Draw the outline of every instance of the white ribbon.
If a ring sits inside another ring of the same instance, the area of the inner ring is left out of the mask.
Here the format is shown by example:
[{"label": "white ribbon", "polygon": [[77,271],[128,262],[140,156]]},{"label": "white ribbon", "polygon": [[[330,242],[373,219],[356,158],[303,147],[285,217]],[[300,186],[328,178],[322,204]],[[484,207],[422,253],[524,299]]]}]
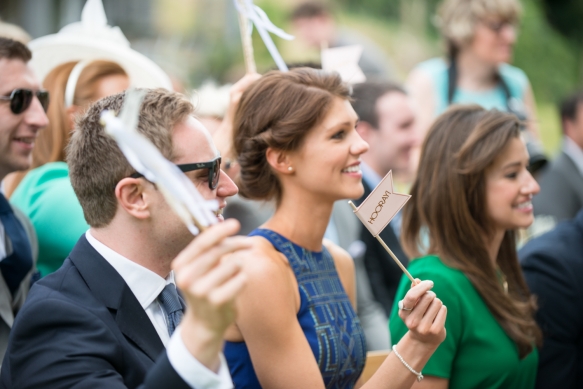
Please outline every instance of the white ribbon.
[{"label": "white ribbon", "polygon": [[[288,68],[276,47],[269,33],[276,35],[285,40],[293,40],[295,37],[287,33],[272,23],[265,12],[260,8],[253,4],[253,0],[241,0],[243,4],[243,8],[239,3],[239,0],[234,0],[237,10],[249,20],[251,27],[255,25],[264,43],[278,67],[280,71],[288,71]],[[252,32],[252,28],[248,28],[250,33]]]},{"label": "white ribbon", "polygon": [[214,212],[218,209],[218,202],[205,200],[194,185],[176,165],[167,160],[148,138],[137,131],[138,114],[145,91],[132,90],[127,93],[123,109],[118,118],[112,111],[104,111],[101,115],[101,121],[105,128],[106,133],[114,139],[132,167],[146,178],[150,182],[155,183],[169,205],[185,224],[193,235],[197,235],[200,229],[219,222]]}]

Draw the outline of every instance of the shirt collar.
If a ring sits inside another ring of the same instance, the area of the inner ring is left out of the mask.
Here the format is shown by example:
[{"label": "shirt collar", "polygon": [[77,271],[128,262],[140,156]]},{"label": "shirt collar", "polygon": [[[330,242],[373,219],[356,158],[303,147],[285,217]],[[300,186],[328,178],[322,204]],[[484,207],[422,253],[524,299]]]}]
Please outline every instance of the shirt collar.
[{"label": "shirt collar", "polygon": [[381,181],[382,181],[382,177],[377,173],[370,167],[365,163],[361,162],[360,168],[361,168],[363,179],[370,188],[372,189],[376,188]]},{"label": "shirt collar", "polygon": [[119,273],[131,290],[144,310],[155,300],[167,284],[174,283],[174,275],[172,270],[166,279],[146,268],[126,258],[105,245],[92,236],[89,229],[86,233],[86,237],[90,245]]},{"label": "shirt collar", "polygon": [[577,168],[580,174],[583,175],[583,151],[572,139],[565,135],[563,142],[563,146],[562,150],[573,161]]}]

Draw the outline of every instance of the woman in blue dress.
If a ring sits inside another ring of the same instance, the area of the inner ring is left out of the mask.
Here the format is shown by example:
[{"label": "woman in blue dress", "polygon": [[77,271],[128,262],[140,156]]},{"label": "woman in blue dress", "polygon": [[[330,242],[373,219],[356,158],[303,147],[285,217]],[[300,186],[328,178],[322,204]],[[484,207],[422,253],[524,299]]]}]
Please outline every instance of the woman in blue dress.
[{"label": "woman in blue dress", "polygon": [[[225,354],[236,388],[354,388],[364,366],[365,358],[364,335],[355,311],[354,265],[349,255],[337,246],[323,240],[335,200],[360,197],[363,192],[359,158],[369,147],[355,131],[357,117],[349,102],[349,90],[337,74],[304,68],[286,72],[272,71],[252,84],[242,95],[234,120],[234,146],[240,166],[240,194],[258,200],[276,199],[277,208],[272,218],[250,235],[255,247],[242,259],[248,285],[237,300],[238,317],[234,326],[227,331]],[[409,367],[393,352],[365,387],[409,389],[433,352],[445,337],[444,326],[446,308],[431,290],[432,281],[423,281],[413,286],[403,300],[401,316],[410,330],[396,346],[396,350]]]}]

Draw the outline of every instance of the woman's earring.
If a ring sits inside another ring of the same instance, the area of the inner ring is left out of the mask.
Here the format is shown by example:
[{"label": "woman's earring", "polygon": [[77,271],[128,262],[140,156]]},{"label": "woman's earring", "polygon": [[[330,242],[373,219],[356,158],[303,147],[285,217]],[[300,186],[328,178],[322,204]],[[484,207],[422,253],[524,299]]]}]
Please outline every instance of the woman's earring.
[{"label": "woman's earring", "polygon": [[288,168],[288,172],[289,170],[291,172],[293,169],[292,165],[291,167],[290,165]]}]

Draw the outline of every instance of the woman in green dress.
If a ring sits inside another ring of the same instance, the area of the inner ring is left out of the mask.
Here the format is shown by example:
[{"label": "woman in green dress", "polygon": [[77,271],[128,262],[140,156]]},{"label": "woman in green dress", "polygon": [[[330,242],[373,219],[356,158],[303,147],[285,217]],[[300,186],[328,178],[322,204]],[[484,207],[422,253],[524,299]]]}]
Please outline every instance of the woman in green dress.
[{"label": "woman in green dress", "polygon": [[[446,322],[447,336],[422,371],[426,378],[413,388],[534,388],[538,358],[536,346],[540,343],[541,333],[533,318],[536,307],[534,299],[530,294],[519,266],[516,250],[516,230],[527,227],[533,222],[532,197],[540,188],[527,169],[529,158],[524,142],[520,135],[520,123],[515,116],[494,110],[488,111],[476,105],[453,107],[438,118],[430,130],[423,146],[418,174],[412,188],[412,199],[404,208],[402,237],[404,248],[412,259],[408,269],[414,277],[434,280],[434,289],[448,308],[449,313]],[[401,304],[393,307],[390,323],[391,336],[395,343],[406,333],[406,326],[398,316],[399,309],[409,309]],[[403,277],[395,301],[402,299],[409,287],[409,282]]]}]

